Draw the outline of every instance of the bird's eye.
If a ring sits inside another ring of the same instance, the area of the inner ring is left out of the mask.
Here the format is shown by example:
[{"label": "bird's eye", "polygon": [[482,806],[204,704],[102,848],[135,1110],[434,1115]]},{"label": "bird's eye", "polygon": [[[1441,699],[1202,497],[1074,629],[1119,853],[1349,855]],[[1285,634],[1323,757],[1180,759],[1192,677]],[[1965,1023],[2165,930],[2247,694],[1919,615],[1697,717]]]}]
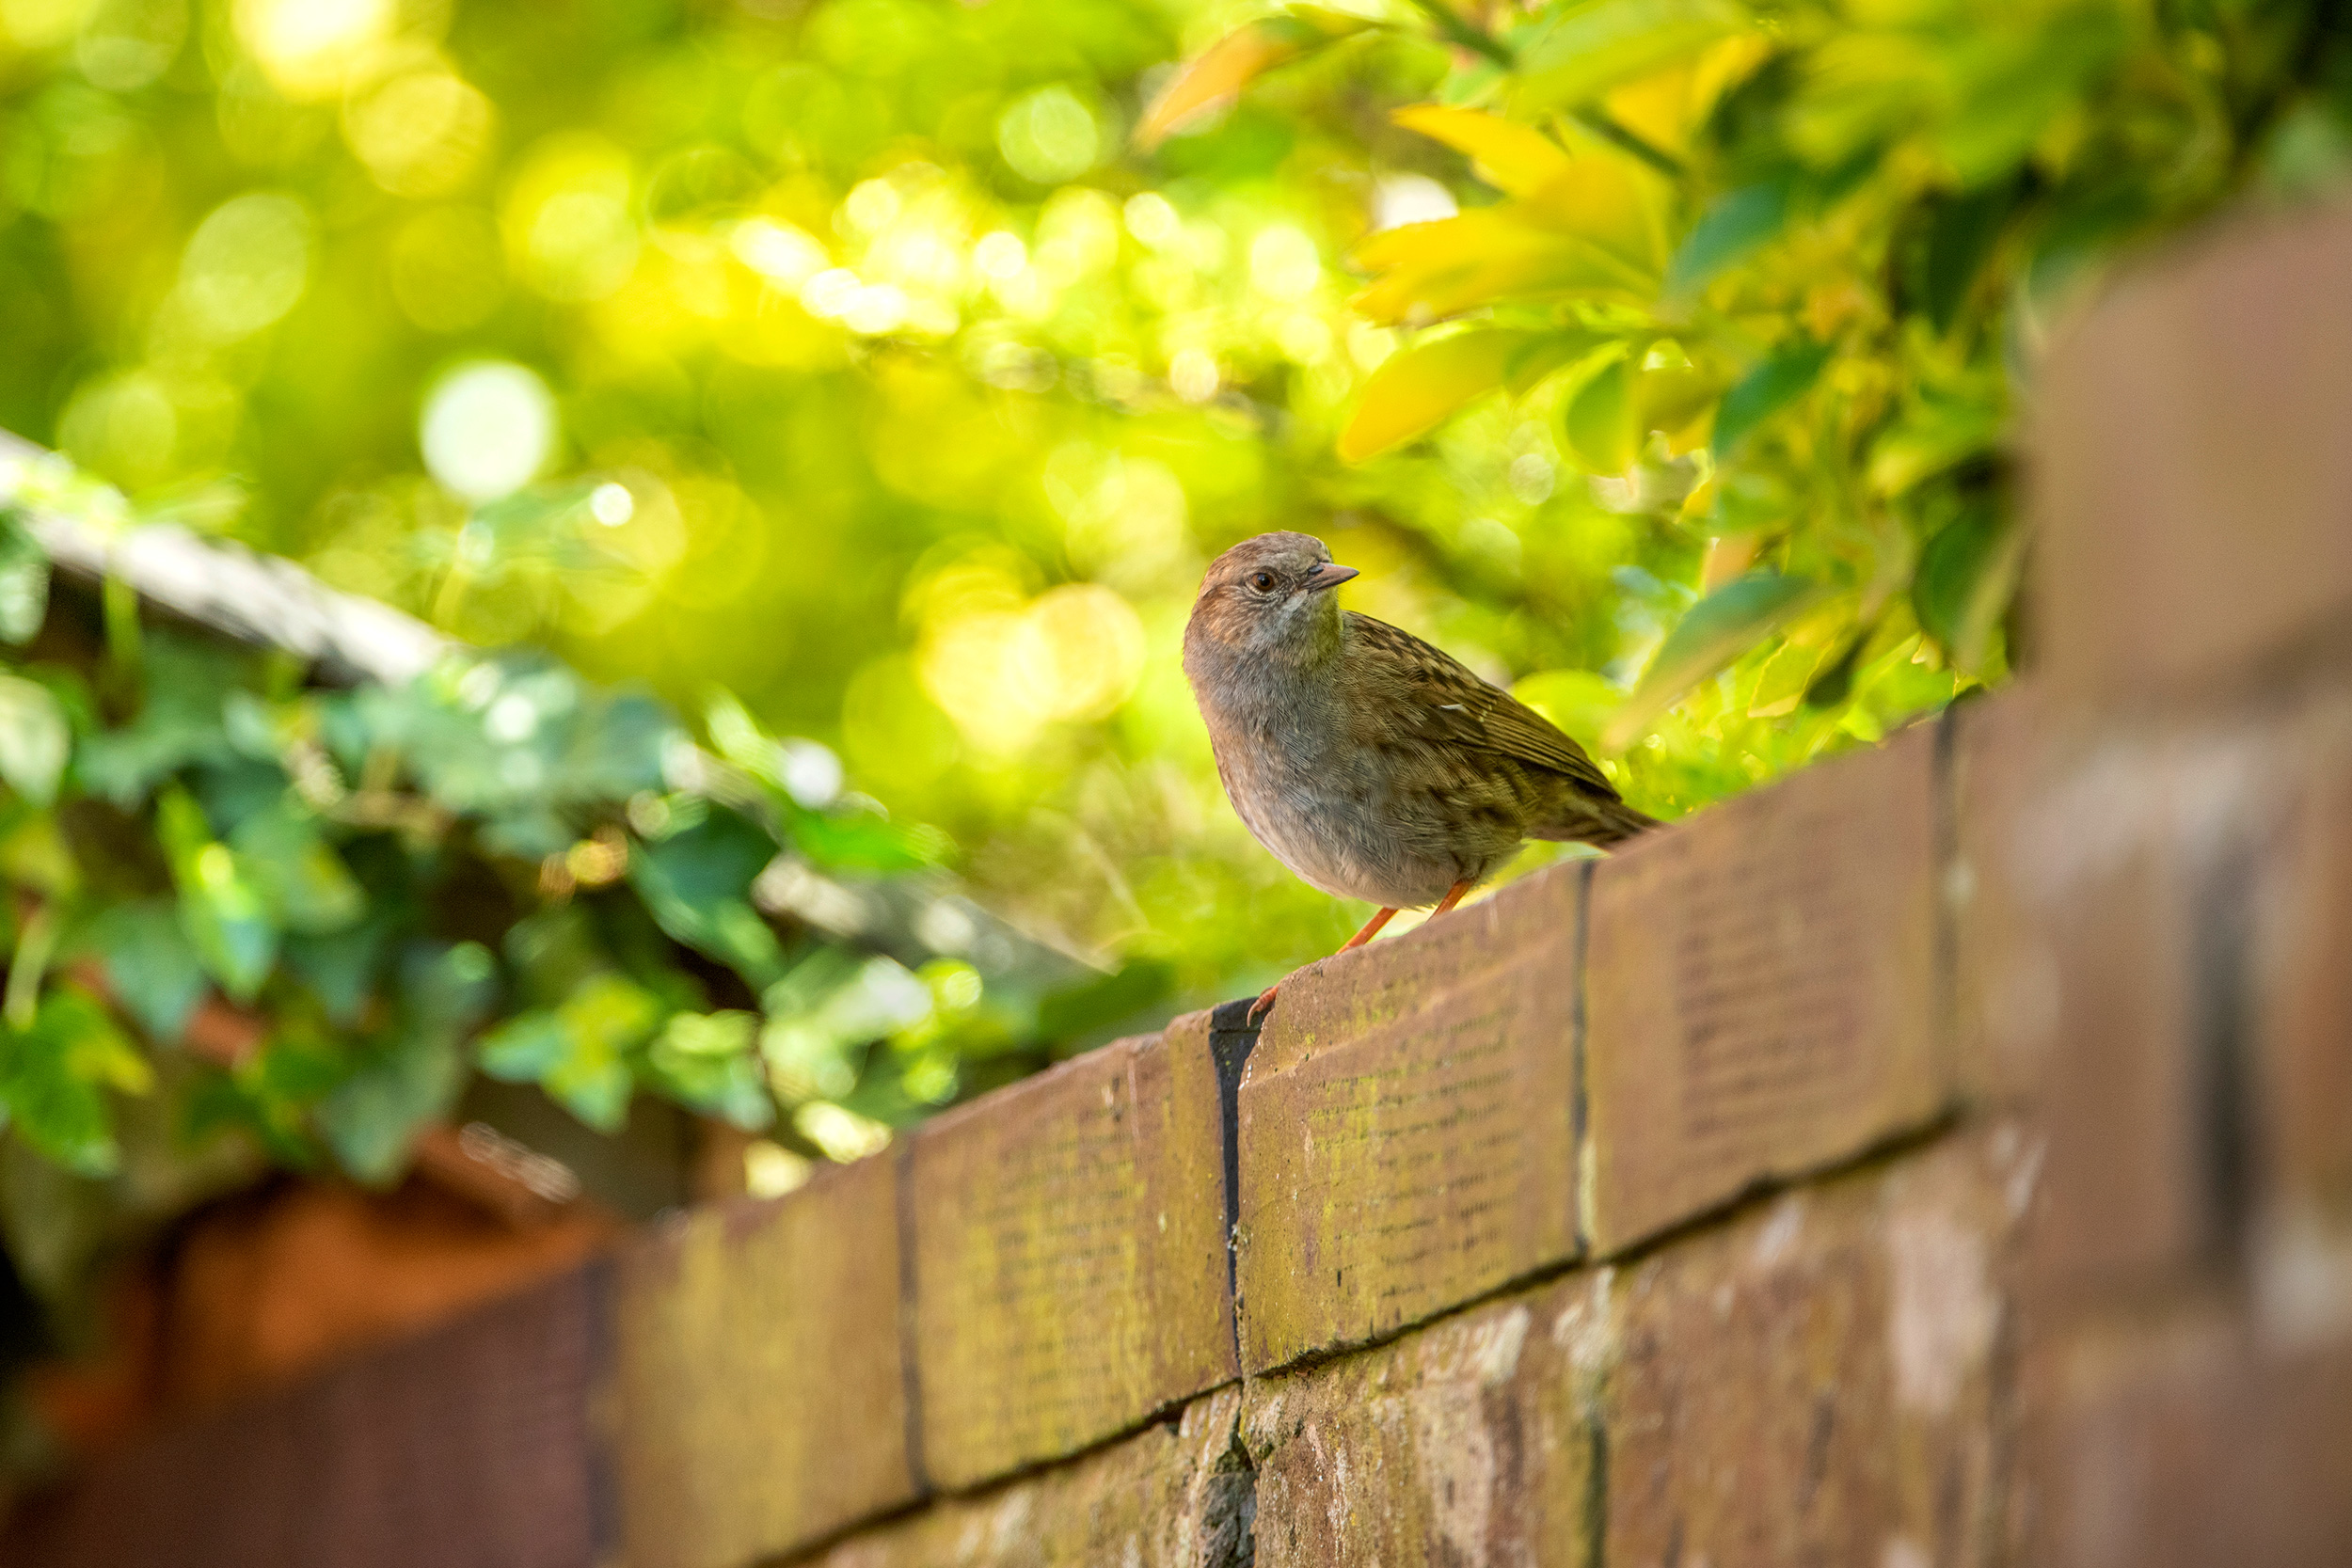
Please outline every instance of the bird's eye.
[{"label": "bird's eye", "polygon": [[1274,585],[1274,577],[1268,572],[1261,570],[1250,575],[1248,580],[1250,586],[1255,590],[1262,593],[1269,591]]}]

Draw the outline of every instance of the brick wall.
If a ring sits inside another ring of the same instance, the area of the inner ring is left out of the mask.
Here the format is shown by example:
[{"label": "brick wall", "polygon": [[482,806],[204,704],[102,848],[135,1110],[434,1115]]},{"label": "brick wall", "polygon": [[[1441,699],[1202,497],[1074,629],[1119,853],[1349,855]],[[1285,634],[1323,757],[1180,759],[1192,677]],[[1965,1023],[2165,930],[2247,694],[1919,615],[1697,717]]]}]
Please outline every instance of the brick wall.
[{"label": "brick wall", "polygon": [[1186,1017],[980,1101],[781,1201],[706,1209],[558,1285],[113,1460],[18,1519],[12,1562],[387,1561],[645,1565],[1239,1564],[2339,1564],[2352,1560],[2352,213],[2246,223],[2115,291],[2050,364],[2033,449],[2042,531],[2035,615],[2044,651],[2031,681],[1593,862],[1560,866],[1406,936],[1329,960],[1294,981],[1260,1036],[1231,1007]]}]

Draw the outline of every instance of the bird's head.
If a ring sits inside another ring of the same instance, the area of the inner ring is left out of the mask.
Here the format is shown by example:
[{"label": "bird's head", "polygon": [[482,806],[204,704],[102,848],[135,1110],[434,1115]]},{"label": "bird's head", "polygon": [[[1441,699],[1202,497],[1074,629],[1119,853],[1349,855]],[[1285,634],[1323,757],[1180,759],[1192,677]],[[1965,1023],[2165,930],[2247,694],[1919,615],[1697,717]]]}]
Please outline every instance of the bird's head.
[{"label": "bird's head", "polygon": [[1232,546],[1214,561],[1204,576],[1187,629],[1187,643],[1204,640],[1228,653],[1297,657],[1338,649],[1341,613],[1330,590],[1359,574],[1356,568],[1334,564],[1324,542],[1303,532],[1280,531],[1258,535]]}]

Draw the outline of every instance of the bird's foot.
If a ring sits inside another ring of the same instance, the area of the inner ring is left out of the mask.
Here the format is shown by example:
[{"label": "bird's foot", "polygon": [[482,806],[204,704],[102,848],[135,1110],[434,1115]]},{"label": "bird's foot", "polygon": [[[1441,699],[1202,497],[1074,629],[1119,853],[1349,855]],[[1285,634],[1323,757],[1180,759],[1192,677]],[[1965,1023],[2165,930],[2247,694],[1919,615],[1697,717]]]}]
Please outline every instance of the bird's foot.
[{"label": "bird's foot", "polygon": [[1281,983],[1278,982],[1262,992],[1251,1006],[1247,1016],[1247,1022],[1251,1027],[1257,1027],[1276,1000]]}]

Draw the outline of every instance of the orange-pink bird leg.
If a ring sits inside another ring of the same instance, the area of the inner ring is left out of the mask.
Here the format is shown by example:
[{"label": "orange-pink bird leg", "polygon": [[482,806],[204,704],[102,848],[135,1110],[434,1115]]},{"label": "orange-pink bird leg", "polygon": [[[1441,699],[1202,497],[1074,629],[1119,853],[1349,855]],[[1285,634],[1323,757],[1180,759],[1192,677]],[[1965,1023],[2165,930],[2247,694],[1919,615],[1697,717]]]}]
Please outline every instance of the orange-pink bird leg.
[{"label": "orange-pink bird leg", "polygon": [[[1344,952],[1368,943],[1400,911],[1394,908],[1383,908],[1372,916],[1337,952]],[[1454,910],[1473,884],[1466,880],[1456,882],[1433,911],[1430,919]],[[1248,1022],[1254,1026],[1276,1000],[1281,981],[1263,991],[1252,1005],[1248,1016]]]}]

